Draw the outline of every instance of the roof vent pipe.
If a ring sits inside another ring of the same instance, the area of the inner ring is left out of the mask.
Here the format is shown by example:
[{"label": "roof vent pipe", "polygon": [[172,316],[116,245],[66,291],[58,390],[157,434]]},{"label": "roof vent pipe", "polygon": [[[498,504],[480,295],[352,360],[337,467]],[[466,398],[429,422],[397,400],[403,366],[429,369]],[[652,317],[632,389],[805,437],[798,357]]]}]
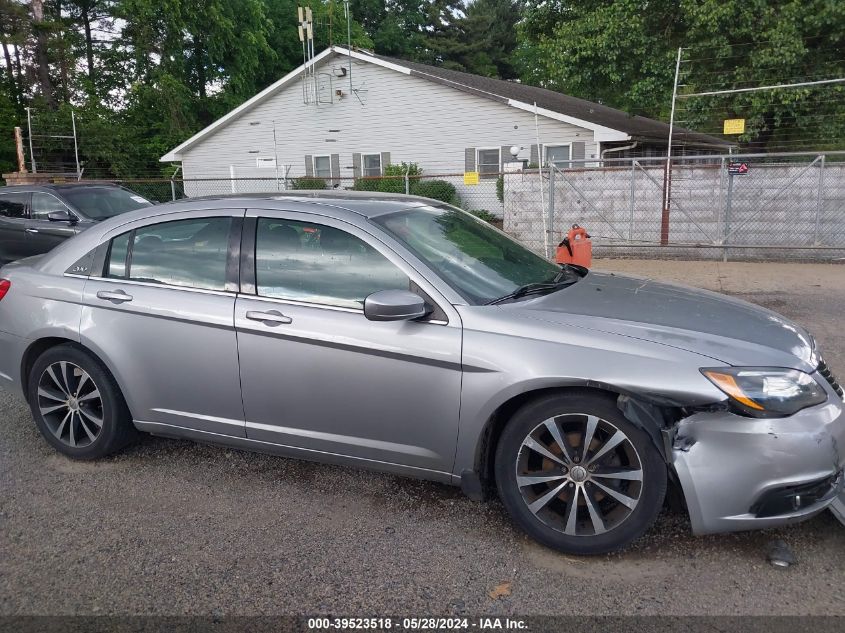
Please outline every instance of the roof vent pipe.
[{"label": "roof vent pipe", "polygon": [[600,156],[601,160],[604,161],[606,154],[614,152],[619,152],[627,150],[636,148],[638,146],[638,142],[636,141],[631,144],[624,146],[605,149],[601,151]]}]

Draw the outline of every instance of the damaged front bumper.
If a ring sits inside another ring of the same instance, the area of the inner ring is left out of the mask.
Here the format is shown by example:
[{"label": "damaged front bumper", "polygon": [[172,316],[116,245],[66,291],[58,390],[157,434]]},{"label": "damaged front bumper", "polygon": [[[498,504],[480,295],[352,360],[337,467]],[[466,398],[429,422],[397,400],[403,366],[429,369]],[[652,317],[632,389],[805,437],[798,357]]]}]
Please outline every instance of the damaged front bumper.
[{"label": "damaged front bumper", "polygon": [[831,391],[827,403],[806,409],[786,418],[755,419],[724,412],[702,412],[683,419],[675,427],[672,442],[671,460],[685,496],[693,531],[698,534],[766,528],[798,522],[814,516],[835,502],[843,490],[843,469],[845,465],[845,412],[842,399]]}]

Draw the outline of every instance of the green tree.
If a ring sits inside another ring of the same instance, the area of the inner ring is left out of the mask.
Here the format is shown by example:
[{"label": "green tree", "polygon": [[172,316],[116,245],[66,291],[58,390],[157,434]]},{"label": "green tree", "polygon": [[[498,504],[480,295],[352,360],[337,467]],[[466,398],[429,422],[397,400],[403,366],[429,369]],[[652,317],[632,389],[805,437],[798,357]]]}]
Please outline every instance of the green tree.
[{"label": "green tree", "polygon": [[[518,60],[523,81],[648,116],[668,119],[678,46],[685,47],[681,93],[757,86],[828,77],[841,77],[845,71],[842,52],[845,41],[845,4],[820,0],[751,0],[732,4],[717,0],[655,0],[645,5],[639,0],[528,0],[524,19],[519,26]],[[679,100],[678,120],[682,125],[717,135],[722,119],[737,116],[748,119],[747,132],[739,140],[753,148],[814,149],[825,147],[825,142],[841,145],[845,134],[845,103],[842,88],[773,91]]]}]

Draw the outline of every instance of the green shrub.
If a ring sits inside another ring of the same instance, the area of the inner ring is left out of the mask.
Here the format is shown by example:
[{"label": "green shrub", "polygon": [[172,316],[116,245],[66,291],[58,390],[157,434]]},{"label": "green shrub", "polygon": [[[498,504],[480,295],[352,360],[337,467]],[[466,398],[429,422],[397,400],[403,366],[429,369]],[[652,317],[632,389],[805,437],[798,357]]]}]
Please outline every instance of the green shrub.
[{"label": "green shrub", "polygon": [[[397,164],[389,164],[385,166],[381,177],[361,177],[356,179],[353,190],[360,191],[368,191],[388,193],[405,193],[405,179],[406,171],[410,179],[419,178],[422,174],[422,169],[415,163],[403,163]],[[413,187],[413,180],[410,185]]]},{"label": "green shrub", "polygon": [[385,167],[383,173],[384,177],[399,176],[403,178],[407,174],[411,178],[420,177],[422,174],[422,170],[417,163],[409,163],[403,162],[399,164],[390,164]]},{"label": "green shrub", "polygon": [[373,192],[380,191],[381,178],[367,177],[362,177],[356,179],[352,189],[356,191],[369,191]]},{"label": "green shrub", "polygon": [[326,189],[327,185],[326,180],[323,178],[308,176],[296,178],[291,181],[291,189],[298,190]]},{"label": "green shrub", "polygon": [[496,192],[497,198],[500,203],[504,203],[504,175],[500,175],[496,181]]},{"label": "green shrub", "polygon": [[499,220],[495,215],[484,209],[478,210],[469,210],[469,213],[482,220],[489,223],[495,223]]},{"label": "green shrub", "polygon": [[452,204],[456,201],[457,195],[455,186],[448,182],[443,180],[428,180],[413,182],[411,188],[411,194],[431,198],[445,203]]}]

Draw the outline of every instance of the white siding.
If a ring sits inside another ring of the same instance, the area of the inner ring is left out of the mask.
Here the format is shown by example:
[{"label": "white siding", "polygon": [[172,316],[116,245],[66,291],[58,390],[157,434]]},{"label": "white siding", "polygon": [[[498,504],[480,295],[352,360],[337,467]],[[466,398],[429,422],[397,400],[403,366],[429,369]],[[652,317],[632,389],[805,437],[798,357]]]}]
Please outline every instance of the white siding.
[{"label": "white siding", "polygon": [[[519,157],[529,159],[529,147],[537,142],[534,115],[500,103],[366,62],[354,61],[353,66],[353,86],[359,90],[360,100],[349,92],[349,79],[333,77],[331,91],[342,90],[345,96],[329,104],[303,104],[301,83],[296,81],[183,152],[183,171],[186,179],[199,178],[229,179],[232,173],[238,178],[267,178],[261,183],[236,183],[237,191],[275,189],[275,170],[256,168],[256,158],[274,156],[273,131],[275,123],[279,171],[283,177],[288,165],[291,178],[304,175],[306,155],[340,154],[340,176],[352,179],[352,154],[390,152],[391,163],[417,162],[427,175],[463,173],[464,169],[464,152],[467,147],[525,146]],[[543,144],[562,144],[577,141],[585,142],[585,158],[598,154],[592,131],[550,119],[539,117],[540,138]],[[493,181],[484,181],[476,188],[460,186],[467,207],[489,208],[489,199],[495,197]],[[331,55],[318,71],[332,73],[335,67],[347,66],[347,57]],[[229,192],[219,182],[197,187],[188,187],[188,194]],[[473,193],[486,205],[472,204]],[[346,180],[341,186],[351,186],[352,180]]]}]

